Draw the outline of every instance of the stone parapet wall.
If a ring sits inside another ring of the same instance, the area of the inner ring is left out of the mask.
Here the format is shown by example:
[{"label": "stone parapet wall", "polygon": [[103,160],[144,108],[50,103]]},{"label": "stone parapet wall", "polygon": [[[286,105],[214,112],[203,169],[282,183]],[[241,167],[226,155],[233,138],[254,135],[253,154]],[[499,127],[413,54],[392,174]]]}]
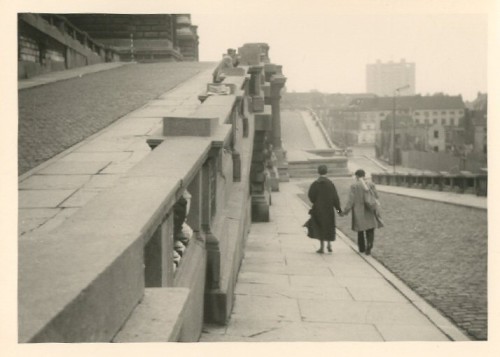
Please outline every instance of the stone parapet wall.
[{"label": "stone parapet wall", "polygon": [[73,26],[64,18],[57,15],[20,13],[18,17],[18,78],[23,79],[49,72],[74,68],[94,64],[119,60],[118,54],[101,43],[95,41]]},{"label": "stone parapet wall", "polygon": [[[19,342],[91,342],[198,341],[204,320],[224,322],[232,310],[234,286],[243,254],[244,243],[250,224],[249,170],[253,143],[252,132],[244,137],[243,120],[249,128],[253,128],[253,117],[242,110],[246,77],[242,75],[240,80],[233,79],[235,95],[209,97],[186,117],[176,117],[174,122],[165,117],[166,128],[151,136],[149,142],[154,150],[121,177],[113,187],[97,195],[70,218],[51,231],[22,235],[19,245]],[[190,194],[190,210],[186,221],[193,233],[186,246],[180,261],[176,263],[174,251],[176,204],[187,189]],[[186,133],[183,121],[191,123],[190,130]],[[208,116],[209,127],[202,120]]]},{"label": "stone parapet wall", "polygon": [[[159,342],[174,341],[191,342],[199,340],[204,322],[226,324],[234,304],[234,291],[251,221],[268,219],[271,190],[266,173],[271,168],[273,160],[268,138],[276,138],[276,103],[264,106],[263,94],[252,81],[249,67],[240,67],[244,70],[227,74],[221,84],[228,86],[230,93],[200,93],[196,97],[202,102],[183,111],[176,108],[177,117],[164,113],[162,126],[146,140],[152,151],[119,178],[115,185],[98,194],[69,218],[51,230],[26,234],[19,237],[19,342]],[[190,208],[183,217],[182,202],[187,196]],[[255,123],[259,114],[259,128]],[[212,83],[207,83],[207,89],[212,88]],[[264,78],[252,76],[259,81]]]},{"label": "stone parapet wall", "polygon": [[174,25],[172,15],[168,14],[146,14],[142,15],[120,14],[61,14],[65,17],[78,28],[86,32],[91,37],[97,39],[120,39],[124,38],[129,39],[132,33],[134,39],[153,38],[158,38],[167,39],[173,44],[173,37]]}]

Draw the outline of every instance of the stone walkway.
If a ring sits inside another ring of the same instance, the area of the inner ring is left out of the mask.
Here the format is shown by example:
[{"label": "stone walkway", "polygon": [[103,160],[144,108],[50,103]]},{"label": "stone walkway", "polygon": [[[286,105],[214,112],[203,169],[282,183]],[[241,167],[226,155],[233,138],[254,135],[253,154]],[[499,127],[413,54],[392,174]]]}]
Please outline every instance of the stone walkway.
[{"label": "stone walkway", "polygon": [[63,72],[54,72],[43,76],[43,81],[37,77],[30,80],[20,82],[19,87],[22,87],[23,83],[36,81],[45,85],[19,90],[18,157],[19,174],[23,174],[34,168],[63,151],[105,128],[115,121],[191,78],[200,72],[214,67],[215,63],[183,62],[159,63],[127,64],[116,68],[102,65],[91,66]]},{"label": "stone walkway", "polygon": [[271,208],[271,222],[252,224],[235,293],[235,306],[228,326],[206,326],[200,342],[259,341],[433,341],[468,340],[463,334],[373,259],[357,253],[352,243],[340,233],[333,245],[333,253],[317,254],[318,242],[306,237],[301,226],[306,219],[308,208],[298,197],[300,190],[293,182],[280,184],[280,193],[273,193],[273,204]]},{"label": "stone walkway", "polygon": [[[188,77],[170,91],[162,94],[138,109],[130,112],[99,132],[82,141],[19,177],[19,188],[18,195],[19,209],[18,228],[20,237],[27,232],[52,230],[76,212],[100,192],[112,186],[120,176],[151,152],[146,140],[155,130],[161,127],[162,117],[173,113],[180,116],[187,115],[196,109],[200,104],[197,96],[205,90],[207,84],[211,79],[212,68],[206,64],[202,65],[184,64],[197,70],[178,75],[176,81],[183,77]],[[92,121],[98,116],[97,112],[90,111],[85,113]],[[184,66],[175,64],[174,66],[179,72]],[[61,110],[60,106],[46,109],[56,111]],[[163,68],[169,64],[152,64]],[[45,89],[40,87],[32,90],[40,90]],[[53,129],[57,134],[57,125]],[[36,155],[36,146],[32,151]],[[20,140],[21,147],[26,149]],[[30,89],[20,93],[28,93]]]}]

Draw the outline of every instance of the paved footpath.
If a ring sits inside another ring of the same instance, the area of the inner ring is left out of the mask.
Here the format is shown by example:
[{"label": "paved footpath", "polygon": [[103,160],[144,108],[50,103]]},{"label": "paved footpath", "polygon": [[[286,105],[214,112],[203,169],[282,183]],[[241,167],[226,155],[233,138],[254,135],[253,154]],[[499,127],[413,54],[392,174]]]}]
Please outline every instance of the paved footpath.
[{"label": "paved footpath", "polygon": [[333,245],[333,253],[315,254],[319,242],[306,237],[301,226],[306,219],[308,209],[296,194],[301,192],[294,182],[280,184],[280,192],[273,193],[273,204],[271,208],[271,222],[252,224],[235,293],[235,305],[228,326],[206,325],[200,342],[265,341],[434,341],[468,340],[463,334],[372,258],[357,253],[353,244],[340,233]]},{"label": "paved footpath", "polygon": [[165,62],[167,63],[100,64],[67,71],[55,72],[19,82],[19,127],[18,156],[19,174],[23,174],[43,163],[54,156],[98,132],[125,115],[153,100],[205,70],[212,69],[217,64],[206,62]]},{"label": "paved footpath", "polygon": [[[182,64],[153,64],[142,69],[155,68],[160,71],[178,71],[175,82],[187,77],[171,89],[147,102],[147,97],[141,98],[148,103],[138,109],[131,111],[104,129],[73,146],[19,177],[19,212],[18,227],[20,236],[30,232],[44,232],[52,230],[77,211],[100,192],[109,188],[126,172],[151,152],[145,140],[161,126],[163,116],[174,114],[182,117],[192,112],[201,104],[196,96],[205,90],[206,83],[210,82],[213,68],[205,64]],[[95,118],[98,114],[92,111],[83,113],[90,118]],[[58,105],[47,110],[59,111]],[[125,67],[139,69],[135,64]],[[167,88],[174,84],[169,78]],[[71,80],[57,84],[70,84]],[[118,73],[108,73],[108,75],[114,76]],[[137,75],[138,71],[133,71],[133,76]],[[154,71],[147,76],[159,73]],[[38,91],[44,88],[33,88]],[[54,83],[46,87],[54,87]],[[108,118],[100,113],[103,118]]]}]

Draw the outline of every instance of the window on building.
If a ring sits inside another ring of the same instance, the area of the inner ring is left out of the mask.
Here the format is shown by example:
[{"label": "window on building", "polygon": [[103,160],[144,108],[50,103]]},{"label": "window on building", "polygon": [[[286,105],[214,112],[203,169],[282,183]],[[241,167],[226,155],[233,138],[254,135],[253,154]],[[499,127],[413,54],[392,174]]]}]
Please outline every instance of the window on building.
[{"label": "window on building", "polygon": [[439,152],[439,147],[438,146],[434,146],[434,148],[433,148],[435,152]]},{"label": "window on building", "polygon": [[421,113],[417,111],[413,113],[416,115],[414,116],[419,116],[420,114]]},{"label": "window on building", "polygon": [[456,113],[453,111],[449,111],[450,116],[451,115],[454,115]]},{"label": "window on building", "polygon": [[459,110],[458,113],[460,115],[464,114],[463,113],[463,110]]},{"label": "window on building", "polygon": [[437,124],[437,120],[435,117],[433,120],[433,124]]},{"label": "window on building", "polygon": [[429,120],[427,117],[425,120],[425,124],[429,124]]},{"label": "window on building", "polygon": [[443,115],[446,115],[446,111],[441,111],[442,116]]},{"label": "window on building", "polygon": [[434,138],[439,138],[439,132],[440,131],[436,130],[434,132]]},{"label": "window on building", "polygon": [[424,111],[424,115],[427,116],[429,116],[429,112],[428,111]]},{"label": "window on building", "polygon": [[384,116],[385,115],[382,111],[381,113],[380,111],[379,116]]},{"label": "window on building", "polygon": [[416,124],[420,124],[420,119],[415,119]]},{"label": "window on building", "polygon": [[450,125],[455,125],[455,120],[456,119],[452,118],[450,120]]},{"label": "window on building", "polygon": [[437,115],[439,113],[437,111],[433,111],[433,115]]},{"label": "window on building", "polygon": [[446,125],[446,119],[444,118],[441,119],[441,124],[444,125]]}]

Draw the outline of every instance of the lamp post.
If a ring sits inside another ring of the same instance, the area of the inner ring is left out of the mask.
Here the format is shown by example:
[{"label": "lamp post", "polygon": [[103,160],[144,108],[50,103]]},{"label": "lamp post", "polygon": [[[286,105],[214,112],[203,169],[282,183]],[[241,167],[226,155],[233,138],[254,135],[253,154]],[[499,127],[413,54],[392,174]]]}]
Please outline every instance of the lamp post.
[{"label": "lamp post", "polygon": [[393,161],[393,173],[397,172],[395,168],[396,164],[396,152],[395,143],[396,123],[396,94],[399,94],[400,90],[402,90],[411,87],[408,85],[406,85],[395,89],[393,95],[393,126],[392,141]]}]

